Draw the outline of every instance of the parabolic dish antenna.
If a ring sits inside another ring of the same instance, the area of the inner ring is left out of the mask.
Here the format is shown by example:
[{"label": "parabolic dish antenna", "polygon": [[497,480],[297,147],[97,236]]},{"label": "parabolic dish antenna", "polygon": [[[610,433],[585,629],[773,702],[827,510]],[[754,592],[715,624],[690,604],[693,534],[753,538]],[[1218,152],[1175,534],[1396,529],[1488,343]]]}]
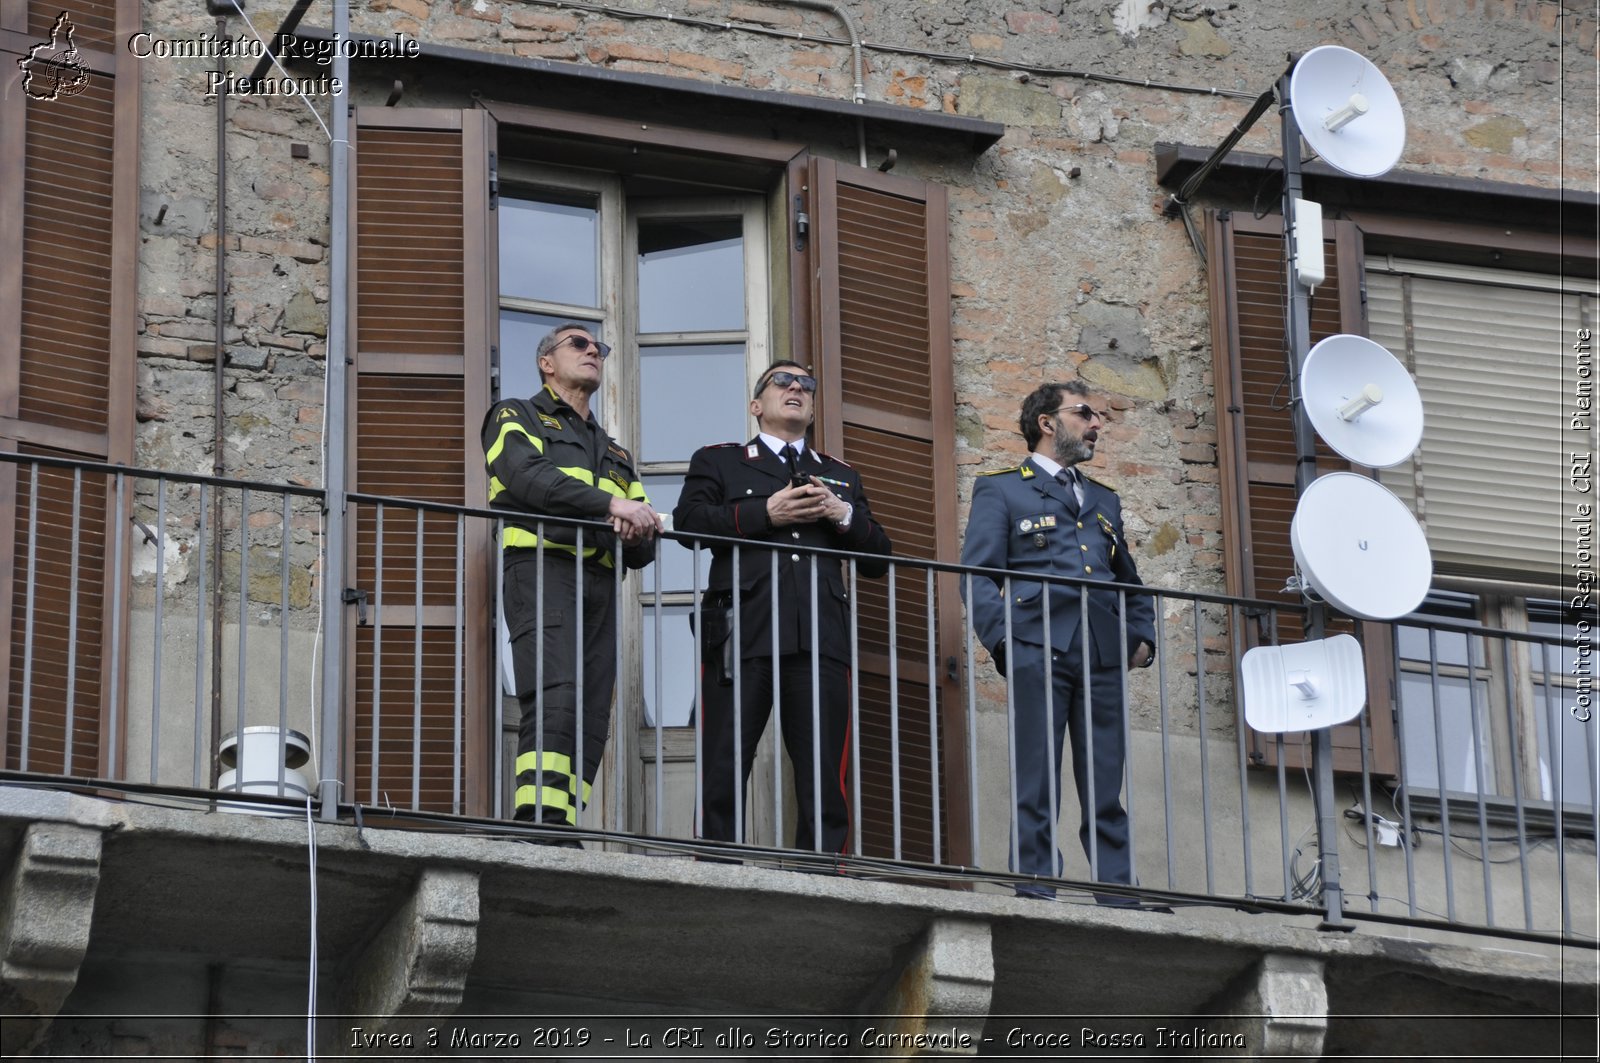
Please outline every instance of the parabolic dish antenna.
[{"label": "parabolic dish antenna", "polygon": [[1405,144],[1405,122],[1401,105],[1387,79],[1370,61],[1350,49],[1326,44],[1312,49],[1301,57],[1290,74],[1290,100],[1300,132],[1312,149],[1329,165],[1352,177],[1371,178],[1384,174],[1398,162]]},{"label": "parabolic dish antenna", "polygon": [[1431,555],[1422,529],[1406,507],[1392,492],[1365,476],[1338,471],[1318,478],[1303,492],[1291,523],[1290,535],[1294,556],[1305,578],[1322,597],[1346,614],[1367,619],[1390,620],[1405,616],[1420,606],[1430,586],[1432,573]]},{"label": "parabolic dish antenna", "polygon": [[1317,343],[1308,354],[1301,370],[1301,393],[1307,414],[1318,435],[1339,454],[1354,464],[1385,469],[1405,461],[1420,445],[1423,427],[1423,409],[1419,391],[1406,369],[1386,348],[1361,336],[1335,334]]}]

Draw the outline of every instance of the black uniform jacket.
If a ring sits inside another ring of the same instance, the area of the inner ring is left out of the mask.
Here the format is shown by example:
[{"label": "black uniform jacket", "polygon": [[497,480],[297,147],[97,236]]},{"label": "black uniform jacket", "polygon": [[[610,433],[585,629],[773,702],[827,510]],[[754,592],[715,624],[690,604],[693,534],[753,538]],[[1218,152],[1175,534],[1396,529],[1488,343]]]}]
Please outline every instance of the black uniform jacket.
[{"label": "black uniform jacket", "polygon": [[[767,499],[790,483],[784,463],[758,438],[745,445],[729,443],[700,448],[693,456],[680,499],[674,511],[674,530],[680,533],[708,533],[782,547],[802,545],[888,556],[892,549],[888,535],[872,514],[858,473],[847,464],[807,447],[799,471],[816,477],[854,508],[849,527],[841,532],[830,520],[774,528],[766,512]],[[849,590],[841,559],[778,549],[779,653],[811,652],[810,558],[816,556],[819,648],[823,656],[849,661]],[[743,657],[758,657],[772,654],[772,552],[766,549],[740,549],[740,637]],[[723,544],[714,546],[708,586],[707,605],[726,599],[733,588],[733,548]],[[880,577],[888,570],[887,560],[862,559],[856,567],[863,576]],[[714,619],[707,615],[707,639],[713,639]]]},{"label": "black uniform jacket", "polygon": [[[1080,636],[1081,596],[1077,585],[1052,585],[1046,597],[1044,584],[1026,579],[1028,574],[1045,574],[1138,585],[1141,581],[1124,536],[1120,502],[1114,490],[1084,476],[1084,501],[1080,509],[1069,500],[1070,490],[1028,460],[1018,467],[977,477],[961,557],[963,564],[1012,572],[1010,603],[1003,598],[1001,585],[991,578],[975,577],[972,583],[972,624],[979,639],[993,653],[1006,639],[1006,614],[1009,606],[1012,640],[1038,647],[1044,643],[1047,597],[1051,650],[1064,651]],[[1122,664],[1122,627],[1126,628],[1126,653],[1131,655],[1142,640],[1155,648],[1154,611],[1150,596],[1129,592],[1125,617],[1120,617],[1117,592],[1095,590],[1088,595],[1089,640],[1095,666],[1114,669]]]},{"label": "black uniform jacket", "polygon": [[[611,497],[648,501],[630,454],[610,437],[591,415],[584,419],[546,385],[532,399],[504,399],[490,408],[482,425],[482,436],[489,476],[490,507],[507,512],[502,546],[509,551],[537,548],[541,525],[528,514],[606,520]],[[617,539],[613,531],[583,528],[584,556],[610,567]],[[573,555],[578,528],[548,523],[543,526],[546,550]],[[625,568],[640,568],[654,559],[654,540],[623,549]],[[549,556],[545,563],[556,564],[557,556]]]}]

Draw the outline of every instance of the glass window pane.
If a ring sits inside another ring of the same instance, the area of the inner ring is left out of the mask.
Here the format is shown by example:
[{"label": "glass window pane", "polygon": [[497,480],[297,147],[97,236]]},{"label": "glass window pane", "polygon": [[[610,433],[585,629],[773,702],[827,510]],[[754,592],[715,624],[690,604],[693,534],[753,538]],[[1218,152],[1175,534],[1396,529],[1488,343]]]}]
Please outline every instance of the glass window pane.
[{"label": "glass window pane", "polygon": [[689,460],[696,449],[711,443],[746,440],[749,394],[746,385],[744,344],[718,344],[691,346],[649,347],[640,349],[642,459],[652,462]]},{"label": "glass window pane", "polygon": [[[1539,746],[1540,794],[1545,800],[1553,800],[1559,784],[1564,804],[1590,810],[1595,808],[1596,774],[1600,761],[1600,753],[1596,744],[1598,722],[1593,717],[1592,703],[1588,708],[1589,721],[1583,721],[1574,715],[1578,693],[1575,689],[1557,687],[1553,698],[1544,684],[1535,684]],[[1560,735],[1560,747],[1555,758],[1551,757],[1550,728],[1552,717],[1557,721]],[[1559,780],[1555,775],[1551,762],[1561,765]]]},{"label": "glass window pane", "polygon": [[[1447,790],[1476,794],[1480,779],[1486,780],[1486,792],[1493,792],[1493,756],[1489,741],[1487,682],[1477,683],[1479,733],[1476,749],[1472,734],[1472,708],[1466,679],[1443,678],[1439,680],[1438,708],[1443,745],[1442,761]],[[1434,703],[1429,676],[1403,672],[1400,677],[1402,738],[1405,760],[1404,768],[1407,784],[1418,789],[1439,789],[1440,765],[1434,718]],[[1480,764],[1475,767],[1473,754],[1477,754]]]},{"label": "glass window pane", "polygon": [[589,307],[598,307],[599,215],[592,201],[584,204],[502,197],[499,201],[499,270],[501,295]]},{"label": "glass window pane", "polygon": [[639,220],[638,288],[641,332],[675,332],[743,329],[745,325],[744,260],[741,219],[737,218]]},{"label": "glass window pane", "polygon": [[[658,561],[643,571],[643,594],[653,596],[659,578],[663,593],[684,592],[704,589],[707,583],[711,561],[709,547],[702,548],[698,564],[699,583],[694,585],[695,565],[692,545],[680,540],[667,539],[662,541]],[[670,514],[678,502],[685,479],[682,475],[651,475],[644,478],[645,488],[653,506],[659,513]]]},{"label": "glass window pane", "polygon": [[[1453,622],[1481,626],[1476,615],[1476,600],[1475,596],[1434,590],[1414,616],[1419,619],[1437,617]],[[1404,659],[1427,662],[1430,658],[1429,630],[1425,627],[1399,626],[1396,631],[1399,656]],[[1467,666],[1468,636],[1464,633],[1440,630],[1435,637],[1434,649],[1441,665]],[[1483,640],[1472,636],[1473,665],[1484,667]]]},{"label": "glass window pane", "polygon": [[684,726],[690,724],[694,693],[695,652],[690,620],[692,614],[690,606],[668,606],[662,608],[660,618],[662,653],[657,653],[656,612],[652,606],[643,609],[643,687],[646,725],[654,726],[657,716],[657,665],[660,661],[659,702],[664,708],[660,715],[662,726]]}]

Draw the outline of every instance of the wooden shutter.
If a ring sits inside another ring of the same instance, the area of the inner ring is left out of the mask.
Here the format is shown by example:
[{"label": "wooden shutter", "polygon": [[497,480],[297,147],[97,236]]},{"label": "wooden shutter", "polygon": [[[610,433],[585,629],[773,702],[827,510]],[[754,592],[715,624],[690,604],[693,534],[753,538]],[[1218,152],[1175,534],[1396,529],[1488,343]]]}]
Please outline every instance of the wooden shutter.
[{"label": "wooden shutter", "polygon": [[[60,51],[31,52],[49,40],[63,7],[52,1],[0,1],[0,66],[11,89],[0,96],[0,452],[121,464],[131,460],[133,433],[139,75],[136,61],[120,42],[140,25],[137,0],[82,0],[70,8],[71,42],[88,80],[63,79],[56,99],[39,99],[53,84],[43,73],[23,91],[17,61],[56,58]],[[0,611],[7,637],[0,654],[0,687],[5,693],[0,745],[5,768],[89,776],[115,775],[112,753],[119,745],[104,725],[124,684],[126,653],[114,650],[109,603],[127,601],[113,586],[110,539],[126,525],[106,476],[0,462],[0,499],[8,516],[0,524]]]},{"label": "wooden shutter", "polygon": [[[353,176],[352,345],[350,482],[353,492],[456,505],[484,506],[487,492],[478,426],[489,403],[489,345],[493,318],[488,283],[495,244],[488,186],[495,125],[484,111],[357,108]],[[347,689],[347,778],[353,778],[350,800],[434,811],[486,815],[490,794],[489,651],[491,528],[485,521],[467,521],[460,546],[454,514],[424,512],[419,530],[417,509],[388,507],[382,513],[382,585],[378,584],[379,507],[352,505],[352,580],[367,597],[367,623],[362,626],[355,608],[346,612],[352,666]]]},{"label": "wooden shutter", "polygon": [[[898,555],[954,562],[957,548],[946,190],[938,186],[813,159],[810,174],[813,228],[810,336],[822,383],[817,430],[823,449],[841,455],[861,472],[874,513],[886,528]],[[888,644],[890,605],[886,580],[863,580],[860,601],[860,703],[861,822],[866,855],[895,855],[895,826],[892,728],[898,714],[900,854],[908,860],[970,861],[965,719],[956,672],[962,624],[957,584],[942,575],[935,589],[935,685],[928,682],[930,648],[925,636],[928,598],[924,571],[903,567],[898,573],[894,607],[900,629],[896,645]],[[897,705],[891,695],[890,660],[897,664]],[[937,722],[930,730],[930,704],[937,707]],[[933,833],[937,808],[938,848]]]},{"label": "wooden shutter", "polygon": [[[1281,216],[1260,219],[1226,212],[1209,217],[1214,362],[1219,430],[1218,454],[1223,496],[1226,581],[1229,594],[1293,604],[1301,599],[1283,590],[1295,567],[1288,528],[1297,502],[1294,483],[1295,457],[1284,337],[1286,297]],[[1327,242],[1327,282],[1314,293],[1311,306],[1311,343],[1337,333],[1363,334],[1359,233],[1350,222],[1335,222]],[[1329,612],[1326,634],[1353,633],[1362,638],[1366,662],[1373,749],[1370,769],[1392,774],[1397,768],[1390,694],[1391,646],[1387,625],[1354,621]],[[1360,771],[1360,733],[1358,720],[1334,729],[1335,768],[1342,771]],[[1250,761],[1257,765],[1276,765],[1276,737],[1249,731]],[[1295,768],[1309,763],[1309,744],[1300,733],[1284,735],[1284,764]],[[1278,613],[1276,639],[1281,644],[1306,638],[1300,615]],[[1316,453],[1318,474],[1352,468],[1318,439]],[[1253,618],[1246,629],[1246,646],[1270,643],[1269,618]]]}]

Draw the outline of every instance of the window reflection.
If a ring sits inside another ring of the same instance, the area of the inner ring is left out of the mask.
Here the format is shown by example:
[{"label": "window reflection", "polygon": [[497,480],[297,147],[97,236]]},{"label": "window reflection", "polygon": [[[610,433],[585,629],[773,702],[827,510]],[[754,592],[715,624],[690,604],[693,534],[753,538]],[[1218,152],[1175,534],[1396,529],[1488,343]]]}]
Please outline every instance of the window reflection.
[{"label": "window reflection", "polygon": [[695,219],[663,218],[639,220],[638,236],[639,329],[644,333],[734,330],[745,328],[744,258],[741,220],[737,218]]},{"label": "window reflection", "polygon": [[598,307],[599,214],[592,202],[520,199],[502,196],[499,202],[499,235],[500,287],[502,295],[587,307]]},{"label": "window reflection", "polygon": [[[1476,794],[1482,780],[1486,793],[1495,793],[1492,752],[1488,727],[1488,683],[1477,682],[1477,742],[1473,736],[1473,705],[1466,679],[1441,677],[1438,681],[1439,728],[1435,728],[1435,703],[1429,675],[1403,672],[1400,677],[1402,736],[1407,784],[1420,789],[1439,789],[1441,762],[1445,781],[1443,789]],[[1442,734],[1444,747],[1441,755],[1435,734]]]},{"label": "window reflection", "polygon": [[710,344],[693,346],[648,347],[640,350],[642,452],[647,462],[688,461],[699,447],[716,442],[746,440],[749,395],[746,386],[744,344]]},{"label": "window reflection", "polygon": [[[653,607],[646,607],[643,614],[643,689],[646,725],[653,726],[657,723],[657,703],[661,705],[660,724],[667,727],[684,726],[690,724],[694,695],[695,649],[691,626],[692,606],[665,606],[660,610],[661,652],[657,648],[657,613]],[[658,661],[660,669],[658,700]]]}]

